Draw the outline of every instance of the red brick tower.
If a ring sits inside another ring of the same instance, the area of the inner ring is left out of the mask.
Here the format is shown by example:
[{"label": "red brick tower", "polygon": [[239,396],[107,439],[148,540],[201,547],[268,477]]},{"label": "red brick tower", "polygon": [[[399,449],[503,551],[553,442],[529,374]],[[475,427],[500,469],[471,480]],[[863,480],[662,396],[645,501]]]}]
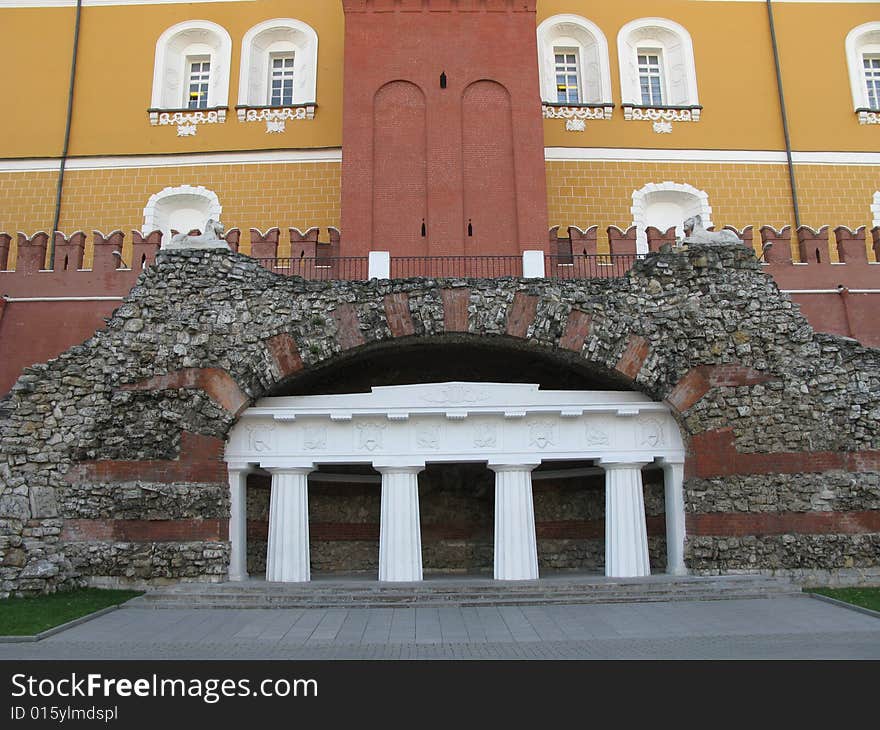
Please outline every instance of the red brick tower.
[{"label": "red brick tower", "polygon": [[536,40],[535,0],[343,0],[346,19],[344,93],[342,215],[344,255],[362,255],[371,250],[388,250],[394,255],[466,255],[517,254],[522,250],[546,248],[548,218]]}]

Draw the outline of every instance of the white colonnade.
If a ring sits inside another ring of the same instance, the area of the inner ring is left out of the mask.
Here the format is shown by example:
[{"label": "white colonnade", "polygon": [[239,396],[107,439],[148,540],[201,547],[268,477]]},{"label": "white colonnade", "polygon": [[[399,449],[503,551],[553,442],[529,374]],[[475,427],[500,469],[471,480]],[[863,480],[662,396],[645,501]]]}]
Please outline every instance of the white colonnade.
[{"label": "white colonnade", "polygon": [[246,478],[257,467],[272,473],[266,580],[284,582],[309,581],[308,475],[320,464],[370,464],[381,474],[381,513],[379,555],[379,581],[416,582],[423,578],[418,476],[427,463],[483,462],[495,472],[494,577],[499,580],[535,580],[539,575],[531,472],[544,461],[592,460],[604,469],[606,484],[606,576],[633,577],[650,575],[641,468],[654,462],[664,469],[668,573],[685,574],[683,479],[684,450],[678,427],[667,408],[637,393],[584,391],[540,391],[536,385],[472,383],[444,383],[376,388],[369,394],[269,398],[245,412],[231,433],[227,451],[230,492],[230,581],[247,579],[246,560],[247,549]]}]

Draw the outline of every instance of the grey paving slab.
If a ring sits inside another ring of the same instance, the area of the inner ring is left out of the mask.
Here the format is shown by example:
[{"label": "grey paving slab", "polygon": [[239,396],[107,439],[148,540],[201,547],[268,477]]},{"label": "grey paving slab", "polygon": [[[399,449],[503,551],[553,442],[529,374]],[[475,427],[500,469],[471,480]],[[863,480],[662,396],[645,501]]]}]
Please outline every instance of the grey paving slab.
[{"label": "grey paving slab", "polygon": [[369,618],[369,611],[363,611],[353,610],[349,611],[336,637],[336,641],[342,644],[360,644],[364,634]]},{"label": "grey paving slab", "polygon": [[483,626],[485,633],[487,642],[512,642],[514,639],[508,627],[501,614],[499,608],[495,607],[482,607],[478,609],[478,615]]},{"label": "grey paving slab", "polygon": [[38,642],[23,644],[0,644],[0,659],[142,658],[283,658],[287,659],[368,658],[516,659],[521,658],[686,658],[847,658],[880,659],[880,619],[805,597],[772,599],[628,604],[370,609],[230,609],[162,610],[122,608]]},{"label": "grey paving slab", "polygon": [[442,643],[442,632],[440,622],[439,609],[431,607],[416,608],[416,642],[420,644],[438,644]]},{"label": "grey paving slab", "polygon": [[477,609],[473,607],[465,607],[461,609],[461,615],[469,641],[482,643],[487,641],[487,636]]},{"label": "grey paving slab", "polygon": [[324,642],[329,642],[334,641],[345,621],[349,612],[343,609],[329,609],[324,612],[325,613],[307,641],[306,644],[314,644]]},{"label": "grey paving slab", "polygon": [[440,622],[442,639],[444,643],[465,643],[471,640],[463,617],[461,613],[462,609],[457,607],[444,607],[437,610]]},{"label": "grey paving slab", "polygon": [[391,619],[393,615],[393,609],[383,609],[369,609],[370,615],[362,637],[362,643],[368,643],[384,644],[388,643],[391,624]]},{"label": "grey paving slab", "polygon": [[525,642],[540,641],[541,637],[531,624],[521,608],[517,606],[505,606],[500,608],[499,612],[514,641],[519,642]]}]

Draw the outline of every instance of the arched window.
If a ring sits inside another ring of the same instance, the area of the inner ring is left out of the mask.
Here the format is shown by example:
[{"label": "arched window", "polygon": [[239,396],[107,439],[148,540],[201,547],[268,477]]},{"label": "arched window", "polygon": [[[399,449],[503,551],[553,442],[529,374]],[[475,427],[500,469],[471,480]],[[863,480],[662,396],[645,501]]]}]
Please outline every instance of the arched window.
[{"label": "arched window", "polygon": [[175,187],[168,187],[151,196],[144,211],[143,235],[147,235],[153,231],[160,230],[163,234],[163,247],[170,241],[172,229],[185,234],[194,229],[204,230],[206,221],[211,219],[220,221],[222,210],[218,196],[212,191],[202,186],[183,185]]},{"label": "arched window", "polygon": [[558,114],[553,107],[595,107],[595,112],[578,114],[577,118],[610,118],[613,109],[607,39],[596,24],[578,15],[564,14],[550,17],[541,23],[537,30],[538,53],[541,94],[545,107],[545,118],[572,117]]},{"label": "arched window", "polygon": [[290,119],[313,119],[316,105],[316,91],[318,36],[314,29],[302,21],[286,18],[278,18],[259,23],[246,33],[243,40],[237,112],[240,121],[267,121],[267,133],[284,131],[284,121]]},{"label": "arched window", "polygon": [[872,227],[880,227],[880,190],[874,193],[872,206],[871,207],[872,214],[873,216]]},{"label": "arched window", "polygon": [[621,82],[622,102],[626,120],[649,120],[655,122],[655,132],[670,132],[669,123],[675,121],[699,121],[700,109],[692,41],[689,33],[678,23],[663,18],[642,18],[626,24],[618,34],[618,48]]},{"label": "arched window", "polygon": [[677,237],[684,237],[683,222],[692,216],[701,215],[703,224],[707,229],[713,225],[711,219],[712,209],[709,203],[708,194],[688,184],[683,184],[666,181],[661,183],[651,183],[632,193],[633,224],[637,229],[637,251],[642,254],[648,250],[646,230],[650,225],[664,232],[675,225]]},{"label": "arched window", "polygon": [[853,103],[861,124],[880,123],[880,20],[863,24],[851,30],[846,39],[846,50]]},{"label": "arched window", "polygon": [[155,125],[178,125],[178,136],[194,136],[196,124],[224,122],[227,109],[231,51],[231,38],[225,29],[211,21],[195,20],[180,23],[166,30],[157,41],[150,112],[151,123]]}]

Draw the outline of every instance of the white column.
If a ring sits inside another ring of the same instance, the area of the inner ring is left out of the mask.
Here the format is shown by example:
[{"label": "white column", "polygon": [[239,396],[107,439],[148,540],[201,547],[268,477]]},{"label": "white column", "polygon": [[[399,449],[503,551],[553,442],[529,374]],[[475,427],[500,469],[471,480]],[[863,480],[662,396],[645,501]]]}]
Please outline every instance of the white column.
[{"label": "white column", "polygon": [[493,465],[488,466],[495,472],[495,525],[494,548],[494,579],[499,580],[534,580],[538,578],[538,564],[531,473],[536,465]]},{"label": "white column", "polygon": [[418,475],[424,466],[408,467],[376,467],[382,475],[379,565],[379,581],[406,582],[421,581],[423,577],[418,484]]},{"label": "white column", "polygon": [[650,575],[645,512],[641,468],[645,464],[637,463],[601,463],[606,473],[606,535],[605,574],[609,577],[637,577]]},{"label": "white column", "polygon": [[684,464],[664,462],[663,467],[664,472],[667,558],[667,573],[674,575],[686,575],[687,571],[684,560],[684,546],[686,534],[683,487],[684,475]]},{"label": "white column", "polygon": [[230,465],[228,469],[228,476],[230,491],[230,515],[229,528],[230,550],[230,561],[228,575],[230,581],[242,581],[248,579],[247,566],[247,525],[246,484],[247,476],[250,470],[247,466],[234,466]]},{"label": "white column", "polygon": [[269,468],[272,475],[266,580],[280,582],[305,582],[310,580],[309,528],[308,511],[308,474],[313,470],[312,466],[291,468]]}]

